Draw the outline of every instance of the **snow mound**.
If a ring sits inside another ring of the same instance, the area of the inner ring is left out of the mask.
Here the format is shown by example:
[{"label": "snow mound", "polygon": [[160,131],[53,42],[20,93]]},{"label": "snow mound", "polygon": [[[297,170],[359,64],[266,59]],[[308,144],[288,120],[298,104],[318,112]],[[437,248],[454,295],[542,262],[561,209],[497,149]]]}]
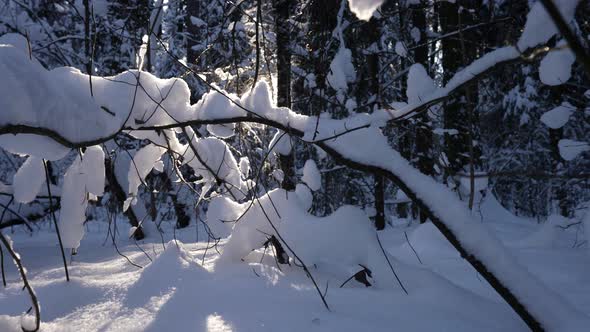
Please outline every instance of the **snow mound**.
[{"label": "snow mound", "polygon": [[565,225],[568,223],[568,219],[562,216],[556,215],[551,215],[545,222],[539,226],[537,230],[528,236],[518,242],[513,244],[512,246],[518,248],[554,248],[556,245],[557,232],[559,232],[558,225]]},{"label": "snow mound", "polygon": [[162,252],[146,267],[141,272],[138,280],[130,286],[126,300],[127,307],[139,307],[147,303],[150,297],[164,295],[174,290],[184,283],[196,282],[198,280],[203,279],[208,275],[208,271],[198,264],[196,262],[190,253],[186,250],[181,242],[172,240],[165,245],[166,249]]},{"label": "snow mound", "polygon": [[[408,235],[408,239],[414,249],[420,257],[455,258],[460,255],[457,251],[431,222],[427,222],[416,227],[412,233]],[[402,247],[405,248],[409,248],[409,244],[405,243]]]},{"label": "snow mound", "polygon": [[521,219],[514,215],[503,206],[491,192],[488,192],[479,207],[480,211],[483,216],[485,220],[493,221],[514,222],[519,222]]},{"label": "snow mound", "polygon": [[[284,242],[308,265],[323,263],[343,268],[367,264],[369,245],[374,239],[371,223],[364,212],[358,208],[350,206],[343,206],[329,216],[321,218],[308,214],[294,192],[287,192],[281,189],[276,189],[256,200],[234,227],[232,233],[223,249],[220,261],[238,261],[263,245],[271,235],[284,239],[283,245],[288,254],[292,256]],[[277,228],[279,237],[270,222]],[[249,201],[246,206],[250,205]]]},{"label": "snow mound", "polygon": [[185,249],[182,242],[171,240],[165,245],[166,249],[155,258],[148,266],[144,268],[139,279],[135,285],[142,284],[148,284],[153,281],[158,284],[164,274],[167,280],[176,280],[187,279],[187,277],[202,276],[208,273],[203,267],[197,264],[190,252]]},{"label": "snow mound", "polygon": [[325,262],[346,266],[355,266],[359,264],[368,265],[368,245],[373,241],[373,233],[370,222],[363,211],[353,206],[342,206],[331,215],[323,218],[316,218],[310,215],[306,218],[291,219],[285,222],[281,233],[288,244],[292,246],[299,257],[303,259],[306,264],[314,264]]},{"label": "snow mound", "polygon": [[209,202],[207,213],[207,224],[213,236],[222,237],[228,237],[231,233],[231,229],[233,224],[240,216],[247,207],[247,204],[240,204],[224,196],[216,196]]}]

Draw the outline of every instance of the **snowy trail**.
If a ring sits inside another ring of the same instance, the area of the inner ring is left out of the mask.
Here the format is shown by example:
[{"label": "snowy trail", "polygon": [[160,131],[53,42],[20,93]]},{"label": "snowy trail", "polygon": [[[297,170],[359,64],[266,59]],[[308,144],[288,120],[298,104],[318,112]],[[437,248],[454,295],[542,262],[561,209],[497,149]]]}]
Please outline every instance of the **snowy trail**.
[{"label": "snowy trail", "polygon": [[[527,331],[526,326],[471,267],[460,258],[432,225],[422,225],[415,229],[390,228],[381,235],[386,247],[400,261],[394,265],[410,293],[408,297],[395,287],[365,288],[353,283],[342,289],[337,288],[339,283],[328,275],[315,275],[322,287],[330,280],[327,299],[334,311],[326,312],[309,282],[300,269],[286,266],[280,272],[268,254],[260,264],[261,253],[250,254],[245,262],[216,265],[217,253],[210,249],[201,268],[200,264],[205,242],[194,243],[195,229],[191,228],[177,232],[178,239],[185,243],[181,250],[171,241],[164,252],[160,242],[142,243],[142,248],[154,259],[153,263],[122,235],[118,241],[120,250],[144,269],[137,269],[116,253],[111,245],[102,246],[105,234],[104,227],[92,223],[70,268],[72,281],[66,285],[53,231],[45,229],[34,237],[18,232],[12,235],[17,249],[21,254],[41,303],[42,331],[158,331],[171,330],[204,331],[389,331],[393,325],[403,331]],[[590,287],[586,281],[590,271],[590,257],[584,249],[571,249],[571,242],[575,236],[574,230],[557,232],[556,245],[548,247],[541,242],[537,248],[518,248],[517,244],[541,229],[529,221],[485,221],[486,225],[499,236],[522,264],[585,313],[590,313]],[[7,264],[8,287],[0,292],[0,331],[19,331],[19,315],[30,306],[12,265]],[[404,229],[408,233],[410,241],[424,263],[419,263],[403,237]],[[166,239],[172,239],[172,231],[166,233]],[[126,234],[126,226],[120,226],[122,234]]]}]

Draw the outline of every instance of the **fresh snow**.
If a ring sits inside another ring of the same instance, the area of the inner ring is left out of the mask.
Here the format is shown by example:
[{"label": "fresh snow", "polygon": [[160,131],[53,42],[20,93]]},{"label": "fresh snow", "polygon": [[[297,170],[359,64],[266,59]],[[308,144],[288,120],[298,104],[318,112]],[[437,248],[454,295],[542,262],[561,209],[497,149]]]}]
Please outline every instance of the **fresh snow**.
[{"label": "fresh snow", "polygon": [[556,46],[557,49],[548,53],[541,61],[539,69],[539,75],[541,82],[547,85],[554,86],[563,84],[571,78],[571,68],[575,60],[575,56],[564,41],[560,41]]},{"label": "fresh snow", "polygon": [[572,105],[566,102],[565,102],[560,105],[542,115],[540,120],[548,127],[554,129],[558,129],[564,126],[568,122],[571,115],[572,115],[576,108]]},{"label": "fresh snow", "polygon": [[321,175],[317,166],[315,162],[311,158],[304,163],[302,181],[307,184],[307,185],[311,190],[316,191],[321,188]]},{"label": "fresh snow", "polygon": [[51,161],[59,160],[65,157],[70,151],[70,149],[49,138],[37,135],[27,134],[19,134],[17,135],[7,134],[5,135],[0,135],[0,147],[5,150],[14,154],[35,156],[41,158]]},{"label": "fresh snow", "polygon": [[134,197],[138,194],[139,187],[144,181],[146,177],[152,170],[161,157],[166,152],[165,148],[151,144],[150,144],[138,150],[133,157],[128,172],[128,194]]},{"label": "fresh snow", "polygon": [[436,86],[433,80],[428,74],[425,69],[421,64],[413,64],[409,70],[407,82],[407,88],[406,92],[408,100],[408,103],[419,103],[424,98],[431,94],[436,90]]},{"label": "fresh snow", "polygon": [[[305,141],[324,140],[326,145],[349,160],[386,170],[403,180],[408,186],[457,237],[460,243],[486,265],[549,330],[571,330],[589,321],[585,309],[568,303],[560,291],[548,287],[521,264],[490,230],[476,219],[452,191],[416,170],[396,151],[392,149],[380,129],[390,115],[402,116],[419,106],[445,96],[472,78],[500,62],[517,58],[521,55],[515,47],[499,48],[483,56],[459,72],[443,87],[435,89],[426,96],[411,94],[420,98],[389,114],[379,110],[371,114],[360,114],[341,120],[303,116],[274,106],[268,84],[262,81],[241,98],[229,95],[233,103],[216,91],[209,92],[196,104],[190,106],[188,86],[182,79],[161,79],[142,71],[128,71],[111,78],[90,77],[73,68],[59,68],[48,71],[16,47],[0,44],[0,72],[4,78],[0,84],[0,107],[3,111],[0,126],[23,125],[51,130],[72,143],[85,143],[113,135],[123,128],[140,129],[147,126],[161,126],[183,121],[226,119],[245,116],[262,117],[303,132]],[[346,206],[325,219],[309,216],[304,208],[311,201],[277,189],[252,201],[253,205],[239,222],[235,223],[231,235],[224,246],[220,261],[235,262],[247,256],[265,242],[268,235],[276,232],[266,218],[270,218],[276,226],[286,230],[287,241],[302,249],[304,258],[321,266],[326,263],[318,250],[335,259],[326,270],[318,267],[321,273],[334,273],[341,277],[356,264],[378,261],[374,241],[367,240],[369,223],[363,210]],[[242,179],[242,173],[235,158],[224,141],[213,137],[199,138],[187,127],[189,139],[195,150],[172,140],[171,150],[185,156],[184,161],[203,177],[204,195],[219,178],[231,186],[226,190],[241,200],[252,183]],[[60,224],[65,248],[78,248],[84,232],[85,212],[89,199],[102,193],[93,177],[104,177],[100,169],[86,161],[83,154],[79,153],[65,175],[61,196]],[[341,46],[333,62],[334,69],[328,79],[338,87],[345,88],[355,69],[349,70],[350,50]],[[352,232],[332,234],[323,229],[340,219]],[[320,233],[329,238],[326,243],[314,239],[315,250],[304,248],[297,244]],[[313,220],[316,232],[298,234],[288,231]],[[153,141],[169,140],[156,135],[145,134]],[[381,263],[375,265],[376,271],[387,270],[381,257]],[[340,136],[333,136],[360,126],[367,126]],[[138,138],[143,136],[142,129],[129,133]],[[333,247],[328,243],[345,243],[347,248]],[[421,278],[434,284],[435,276]],[[457,289],[441,285],[445,282],[439,284],[439,290]],[[382,282],[384,273],[378,273],[377,284]],[[370,244],[367,249],[358,243]],[[89,79],[94,87],[90,92]],[[249,112],[235,105],[243,105]],[[23,154],[27,151],[14,151]]]},{"label": "fresh snow", "polygon": [[313,201],[313,194],[309,187],[303,184],[297,184],[295,189],[295,193],[300,202],[303,209],[303,210],[307,211],[312,207]]},{"label": "fresh snow", "polygon": [[239,168],[243,178],[248,178],[250,173],[250,162],[248,157],[241,157],[239,161]]},{"label": "fresh snow", "polygon": [[30,156],[21,166],[15,174],[13,180],[13,195],[16,202],[23,203],[28,203],[34,200],[45,182],[45,173],[43,160],[34,156]]},{"label": "fresh snow", "polygon": [[197,17],[193,16],[191,16],[190,19],[191,23],[196,26],[199,27],[205,26],[208,24],[205,22],[201,19]]},{"label": "fresh snow", "polygon": [[286,156],[291,153],[292,145],[290,136],[281,130],[277,130],[269,144],[269,149],[270,151],[279,153],[281,155]]},{"label": "fresh snow", "polygon": [[385,0],[348,0],[350,9],[359,19],[367,21],[373,16],[373,14],[377,9]]},{"label": "fresh snow", "polygon": [[520,55],[518,49],[512,46],[506,46],[487,53],[456,73],[454,75],[444,87],[440,87],[436,89],[429,94],[420,98],[418,102],[409,103],[403,107],[389,111],[390,115],[395,118],[404,116],[416,109],[440,98],[446,97],[456,89],[470,80],[501,62],[517,59]]},{"label": "fresh snow", "polygon": [[348,83],[354,81],[356,78],[356,71],[352,62],[352,54],[350,50],[342,46],[341,46],[338,51],[335,55],[330,65],[330,71],[327,76],[327,81],[331,87],[338,91],[346,91],[348,88]]},{"label": "fresh snow", "polygon": [[559,152],[561,157],[566,161],[570,161],[576,158],[580,154],[586,151],[590,151],[590,144],[587,142],[582,142],[569,139],[561,139],[558,143]]},{"label": "fresh snow", "polygon": [[[546,42],[559,31],[546,11],[541,1],[537,1],[531,4],[531,8],[528,14],[524,29],[517,44],[519,49],[523,51]],[[570,22],[574,16],[576,7],[580,1],[578,0],[553,0],[566,22]]]},{"label": "fresh snow", "polygon": [[[369,279],[373,286],[368,288],[353,280],[341,288],[342,276],[349,272],[324,263],[310,269],[323,292],[327,286],[327,300],[331,308],[329,313],[323,306],[309,279],[301,269],[293,265],[276,266],[272,249],[258,249],[248,255],[243,262],[221,262],[215,249],[206,250],[208,242],[195,242],[195,226],[173,232],[173,222],[163,222],[164,243],[157,237],[138,243],[143,252],[127,236],[127,221],[119,220],[116,240],[119,251],[142,268],[134,267],[118,254],[110,241],[103,246],[106,223],[93,221],[87,224],[87,235],[82,241],[78,254],[69,261],[71,281],[66,284],[59,249],[55,244],[55,234],[49,223],[43,223],[33,238],[20,229],[12,235],[17,250],[28,267],[30,280],[41,302],[42,331],[147,331],[182,330],[215,332],[222,331],[390,331],[392,326],[404,331],[432,331],[446,329],[457,331],[528,331],[526,327],[485,282],[449,245],[432,224],[387,229],[378,234],[393,266],[410,295],[402,292],[382,255],[368,247],[367,253],[374,278]],[[482,222],[507,245],[510,252],[549,287],[562,295],[586,313],[590,312],[590,287],[584,281],[589,272],[590,257],[585,250],[572,248],[577,230],[556,228],[554,247],[521,248],[509,245],[536,233],[542,226],[531,220],[521,220],[505,211],[496,203],[484,201]],[[14,266],[5,261],[8,285],[0,297],[0,331],[20,332],[20,316],[31,305]],[[219,242],[220,251],[225,248],[227,240]],[[420,262],[409,243],[420,258]]]},{"label": "fresh snow", "polygon": [[399,41],[397,41],[395,45],[395,53],[402,57],[406,57],[407,55],[407,50],[403,42]]}]

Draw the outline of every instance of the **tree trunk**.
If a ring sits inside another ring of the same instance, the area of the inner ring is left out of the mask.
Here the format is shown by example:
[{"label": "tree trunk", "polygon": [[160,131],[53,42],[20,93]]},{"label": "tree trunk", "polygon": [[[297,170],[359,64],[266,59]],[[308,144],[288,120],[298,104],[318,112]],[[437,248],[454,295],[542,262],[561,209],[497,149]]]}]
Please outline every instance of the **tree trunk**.
[{"label": "tree trunk", "polygon": [[192,23],[191,17],[201,18],[200,8],[201,2],[200,0],[192,0],[186,2],[186,18],[185,16],[186,34],[187,65],[194,66],[198,57],[199,53],[192,48],[197,44],[199,35],[199,27]]},{"label": "tree trunk", "polygon": [[84,40],[85,56],[86,72],[90,75],[92,74],[91,51],[91,37],[90,28],[91,12],[89,2],[89,0],[83,0],[84,12],[84,30],[85,36]]},{"label": "tree trunk", "polygon": [[[466,93],[450,99],[444,103],[444,113],[443,120],[445,129],[455,129],[459,132],[454,135],[445,133],[445,152],[449,163],[445,173],[445,179],[449,176],[453,176],[462,171],[469,165],[478,164],[480,152],[478,148],[473,146],[473,141],[477,139],[478,117],[474,110],[477,100],[477,85],[470,85]],[[459,33],[455,36],[444,38],[442,44],[443,83],[447,83],[454,74],[464,66],[470,63],[477,57],[479,36],[474,30]],[[464,0],[453,3],[444,1],[438,2],[436,8],[442,35],[457,31],[475,22],[477,14],[481,6],[481,1],[473,0]]]},{"label": "tree trunk", "polygon": [[[380,96],[379,71],[380,67],[379,62],[379,56],[376,52],[366,55],[368,86],[369,97],[375,96],[375,103],[372,108],[377,109],[380,105]],[[374,175],[374,191],[375,223],[376,230],[383,230],[386,224],[385,219],[385,178],[379,175]],[[379,49],[380,31],[378,24],[375,18],[371,18],[369,22],[365,24],[363,32],[366,36],[367,42],[367,47],[377,43],[377,49]]]},{"label": "tree trunk", "polygon": [[[424,175],[434,175],[433,164],[434,166],[432,146],[432,129],[431,120],[428,112],[423,112],[415,117],[416,121],[416,131],[415,146],[417,161],[417,167]],[[420,31],[420,41],[417,43],[421,45],[414,50],[414,62],[423,65],[425,69],[429,72],[428,54],[428,45],[425,44],[426,38],[426,11],[427,3],[421,0],[420,4],[411,4],[409,8],[411,15],[412,25]],[[425,222],[427,218],[426,212],[418,208],[419,212],[419,218],[421,223]]]},{"label": "tree trunk", "polygon": [[[289,22],[290,16],[290,0],[273,0],[273,5],[275,13],[275,22],[277,62],[277,106],[282,107],[291,107],[291,58]],[[284,174],[284,178],[282,184],[282,188],[288,191],[294,190],[296,182],[294,167],[294,149],[291,149],[291,153],[287,155],[279,154],[279,160],[281,168]],[[287,135],[282,139],[288,139]]]}]

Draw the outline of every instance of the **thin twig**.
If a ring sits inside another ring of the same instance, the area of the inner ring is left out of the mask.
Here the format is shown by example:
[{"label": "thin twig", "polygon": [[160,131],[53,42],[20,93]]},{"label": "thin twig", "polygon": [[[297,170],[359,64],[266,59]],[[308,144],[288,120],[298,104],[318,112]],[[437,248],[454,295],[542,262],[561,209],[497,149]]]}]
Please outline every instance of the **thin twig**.
[{"label": "thin twig", "polygon": [[391,270],[398,282],[403,291],[408,295],[408,292],[402,283],[394,269],[391,263],[383,246],[382,245],[378,234],[376,234],[377,241],[389,266]]},{"label": "thin twig", "polygon": [[45,172],[47,189],[48,194],[49,198],[50,209],[52,217],[56,231],[61,252],[66,277],[66,281],[70,281],[68,268],[63,245],[59,228],[55,213],[51,206],[53,206],[53,200],[51,190],[49,173],[47,165],[47,161],[43,159],[43,163]]},{"label": "thin twig", "polygon": [[10,242],[4,235],[0,230],[0,240],[5,246],[12,257],[14,262],[17,267],[25,288],[29,294],[32,303],[33,309],[35,316],[35,328],[31,330],[26,328],[21,325],[21,329],[25,332],[35,332],[39,330],[40,324],[40,309],[38,300],[36,295],[33,289],[29,283],[26,275],[26,271],[23,265],[19,255],[15,252]]},{"label": "thin twig", "polygon": [[407,232],[404,231],[404,233],[406,240],[412,251],[413,251],[417,258],[420,263],[420,264],[424,264],[423,263],[420,258],[416,251],[410,242],[407,235]]}]

